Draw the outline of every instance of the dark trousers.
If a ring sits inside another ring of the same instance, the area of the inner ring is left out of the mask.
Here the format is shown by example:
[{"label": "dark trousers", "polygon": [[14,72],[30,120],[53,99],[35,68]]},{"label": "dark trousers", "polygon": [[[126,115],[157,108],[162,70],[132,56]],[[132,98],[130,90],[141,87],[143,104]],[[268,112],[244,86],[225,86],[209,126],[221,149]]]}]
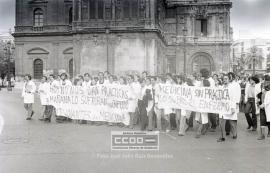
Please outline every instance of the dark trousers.
[{"label": "dark trousers", "polygon": [[225,124],[225,128],[226,134],[230,134],[231,128],[230,120],[226,120]]},{"label": "dark trousers", "polygon": [[195,116],[196,112],[191,112],[190,118],[188,120],[188,125],[191,129],[193,126],[193,120]]},{"label": "dark trousers", "polygon": [[55,111],[55,108],[51,105],[46,105],[45,108],[44,117],[48,119],[51,119],[52,115]]},{"label": "dark trousers", "polygon": [[[257,127],[257,122],[256,111],[255,102],[255,98],[248,98],[248,100],[245,107],[245,114],[248,125],[248,126],[252,127],[256,129]],[[252,116],[251,118],[250,114],[251,112]]]},{"label": "dark trousers", "polygon": [[210,124],[211,122],[211,127],[212,129],[216,129],[217,125],[217,119],[218,115],[213,113],[208,113],[208,117]]},{"label": "dark trousers", "polygon": [[147,126],[148,121],[147,114],[146,106],[142,100],[140,100],[138,101],[139,115],[139,120],[140,128],[141,130],[145,130]]}]

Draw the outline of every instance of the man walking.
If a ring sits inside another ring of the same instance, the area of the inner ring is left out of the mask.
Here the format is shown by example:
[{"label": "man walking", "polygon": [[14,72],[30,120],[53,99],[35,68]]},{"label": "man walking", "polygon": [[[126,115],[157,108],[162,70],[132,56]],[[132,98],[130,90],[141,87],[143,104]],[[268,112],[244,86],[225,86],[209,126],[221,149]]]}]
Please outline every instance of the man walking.
[{"label": "man walking", "polygon": [[[257,127],[256,107],[256,89],[255,85],[259,83],[259,79],[256,77],[254,76],[249,79],[249,85],[246,86],[245,93],[245,104],[246,102],[245,110],[245,114],[248,125],[247,129],[250,129],[252,126],[252,131],[256,131]],[[251,118],[250,114],[251,112],[252,116]]]}]

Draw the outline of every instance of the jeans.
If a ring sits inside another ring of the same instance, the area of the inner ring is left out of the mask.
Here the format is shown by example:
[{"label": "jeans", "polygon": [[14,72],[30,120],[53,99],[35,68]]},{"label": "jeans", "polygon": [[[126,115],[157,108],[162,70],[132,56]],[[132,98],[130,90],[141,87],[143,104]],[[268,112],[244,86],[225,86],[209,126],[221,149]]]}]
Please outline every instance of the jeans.
[{"label": "jeans", "polygon": [[[245,107],[245,114],[248,125],[248,126],[252,127],[256,129],[257,127],[257,122],[256,111],[255,102],[255,98],[248,98],[248,100]],[[252,116],[251,118],[250,114],[251,112]]]}]

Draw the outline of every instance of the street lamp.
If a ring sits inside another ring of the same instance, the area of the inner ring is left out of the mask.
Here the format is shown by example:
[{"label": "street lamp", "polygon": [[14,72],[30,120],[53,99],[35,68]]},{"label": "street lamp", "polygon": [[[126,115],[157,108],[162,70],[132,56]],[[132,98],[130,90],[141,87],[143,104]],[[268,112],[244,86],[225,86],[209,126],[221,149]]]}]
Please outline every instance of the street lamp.
[{"label": "street lamp", "polygon": [[7,78],[8,84],[7,89],[8,91],[12,91],[11,82],[11,77],[10,70],[11,66],[10,68],[11,62],[11,55],[15,48],[13,44],[12,45],[10,41],[8,41],[4,49],[5,52],[8,60],[8,67]]},{"label": "street lamp", "polygon": [[183,33],[184,39],[183,37],[184,47],[183,45],[184,49],[184,75],[186,75],[186,44],[187,30],[186,25],[183,29]]}]

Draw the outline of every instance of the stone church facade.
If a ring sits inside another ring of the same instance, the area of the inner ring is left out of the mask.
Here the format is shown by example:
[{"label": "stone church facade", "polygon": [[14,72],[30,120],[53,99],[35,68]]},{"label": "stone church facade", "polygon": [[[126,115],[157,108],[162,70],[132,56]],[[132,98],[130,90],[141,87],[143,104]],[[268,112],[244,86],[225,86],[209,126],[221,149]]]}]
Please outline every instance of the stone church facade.
[{"label": "stone church facade", "polygon": [[22,75],[28,73],[37,78],[48,72],[58,73],[64,71],[73,76],[87,72],[94,74],[100,71],[108,71],[115,74],[136,73],[147,71],[151,74],[176,73],[192,73],[197,72],[202,68],[207,68],[213,72],[218,71],[228,71],[230,67],[230,51],[232,30],[230,26],[230,10],[233,4],[228,0],[16,0],[16,23],[14,35],[16,47],[15,53],[16,75]]}]

